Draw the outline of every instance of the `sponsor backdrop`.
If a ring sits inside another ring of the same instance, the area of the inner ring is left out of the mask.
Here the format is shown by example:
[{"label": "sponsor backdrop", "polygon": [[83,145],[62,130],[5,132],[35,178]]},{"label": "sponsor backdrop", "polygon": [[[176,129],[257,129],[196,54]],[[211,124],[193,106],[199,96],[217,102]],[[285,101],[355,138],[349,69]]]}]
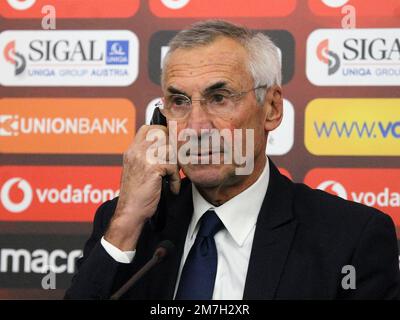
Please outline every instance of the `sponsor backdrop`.
[{"label": "sponsor backdrop", "polygon": [[[196,21],[209,18],[221,18],[242,24],[269,35],[278,46],[282,66],[284,97],[284,119],[281,127],[270,135],[268,153],[284,173],[292,179],[354,201],[378,208],[391,216],[400,234],[400,0],[352,0],[111,0],[0,0],[0,295],[0,299],[61,299],[75,269],[75,262],[90,231],[95,209],[104,201],[118,195],[122,155],[140,126],[148,122],[161,94],[160,85],[161,64],[168,49],[167,43],[179,30]],[[51,16],[56,16],[55,30],[46,30]]]}]

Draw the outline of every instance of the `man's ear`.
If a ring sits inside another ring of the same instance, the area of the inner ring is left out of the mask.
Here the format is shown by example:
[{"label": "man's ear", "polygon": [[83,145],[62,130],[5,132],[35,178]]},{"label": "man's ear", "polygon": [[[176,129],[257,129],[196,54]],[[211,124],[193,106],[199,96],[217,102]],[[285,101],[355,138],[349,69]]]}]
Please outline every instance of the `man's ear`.
[{"label": "man's ear", "polygon": [[265,120],[264,127],[266,131],[271,131],[278,127],[282,121],[283,113],[283,107],[282,88],[277,85],[273,85],[272,87],[268,88],[263,108],[264,107],[266,111],[266,115]]}]

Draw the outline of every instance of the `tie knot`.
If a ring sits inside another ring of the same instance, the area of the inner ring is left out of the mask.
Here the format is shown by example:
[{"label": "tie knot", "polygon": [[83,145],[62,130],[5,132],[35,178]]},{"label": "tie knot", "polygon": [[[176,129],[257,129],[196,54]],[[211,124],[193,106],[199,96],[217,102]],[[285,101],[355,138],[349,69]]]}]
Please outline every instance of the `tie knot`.
[{"label": "tie knot", "polygon": [[223,225],[222,221],[219,218],[215,212],[211,210],[209,210],[202,216],[201,221],[200,230],[199,228],[198,236],[203,237],[213,237],[218,231],[222,229]]}]

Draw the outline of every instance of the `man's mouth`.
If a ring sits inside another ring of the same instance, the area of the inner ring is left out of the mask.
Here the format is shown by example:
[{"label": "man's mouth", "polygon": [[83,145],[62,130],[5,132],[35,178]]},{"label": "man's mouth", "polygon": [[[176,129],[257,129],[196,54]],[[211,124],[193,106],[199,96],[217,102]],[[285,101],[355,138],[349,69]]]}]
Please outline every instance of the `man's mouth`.
[{"label": "man's mouth", "polygon": [[199,157],[206,156],[210,156],[210,155],[223,153],[223,151],[219,150],[212,150],[208,151],[203,151],[196,153],[190,153],[190,151],[187,152],[187,155],[190,156],[195,156]]}]

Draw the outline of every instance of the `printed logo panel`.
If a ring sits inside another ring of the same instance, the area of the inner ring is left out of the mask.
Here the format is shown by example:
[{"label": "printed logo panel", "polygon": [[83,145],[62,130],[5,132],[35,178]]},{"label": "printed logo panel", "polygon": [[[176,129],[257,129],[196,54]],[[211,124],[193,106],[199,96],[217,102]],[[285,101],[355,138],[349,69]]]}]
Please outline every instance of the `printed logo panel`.
[{"label": "printed logo panel", "polygon": [[0,171],[0,221],[42,221],[59,222],[63,221],[74,222],[92,222],[96,209],[101,205],[100,204],[117,196],[119,192],[119,184],[121,172],[121,167],[95,167],[61,166],[1,166]]},{"label": "printed logo panel", "polygon": [[73,275],[76,271],[76,261],[82,254],[82,249],[87,238],[86,236],[30,234],[17,235],[11,234],[0,234],[0,282],[2,288],[41,289],[64,289],[69,287]]},{"label": "printed logo panel", "polygon": [[98,0],[71,1],[61,0],[4,0],[0,2],[0,15],[6,18],[42,18],[54,9],[56,13],[56,18],[124,18],[134,16],[139,8],[140,0],[102,0],[100,6]]},{"label": "printed logo panel", "polygon": [[[271,39],[279,49],[278,54],[281,59],[282,71],[282,83],[285,84],[289,82],[292,78],[294,73],[295,53],[295,41],[293,35],[287,31],[283,30],[258,30],[271,38]],[[148,67],[150,79],[156,84],[160,85],[160,81],[163,62],[164,59],[169,50],[168,42],[177,34],[177,31],[163,30],[164,31],[159,31],[153,34],[150,40],[149,46]]]},{"label": "printed logo panel", "polygon": [[305,117],[305,145],[309,152],[316,155],[345,155],[368,156],[378,155],[381,156],[396,156],[400,155],[400,99],[317,99],[310,102],[306,108]]},{"label": "printed logo panel", "polygon": [[54,30],[50,31],[5,31],[0,34],[0,84],[4,86],[32,86],[36,87],[45,86],[129,86],[136,80],[138,73],[139,44],[136,35],[130,31],[124,30],[109,31],[105,30],[94,30],[90,31],[82,30]]},{"label": "printed logo panel", "polygon": [[307,43],[306,73],[310,82],[318,86],[400,86],[400,29],[358,29],[320,29],[312,32],[308,38]]},{"label": "printed logo panel", "polygon": [[287,100],[285,98],[283,101],[283,118],[281,123],[278,128],[270,132],[268,136],[268,140],[266,152],[269,155],[283,155],[288,153],[292,149],[294,142],[294,132],[295,118],[293,105]]},{"label": "printed logo panel", "polygon": [[341,11],[344,6],[350,5],[354,7],[356,11],[356,15],[359,17],[367,16],[370,17],[398,17],[399,12],[400,8],[400,4],[398,0],[385,0],[377,2],[376,0],[308,0],[309,7],[314,14],[320,16],[332,16],[341,17],[344,15]]},{"label": "printed logo panel", "polygon": [[243,0],[230,0],[228,6],[226,0],[150,0],[149,4],[151,12],[158,17],[169,18],[212,17],[278,17],[287,16],[293,12],[297,4],[297,0],[287,0],[283,1],[275,0],[247,0],[244,6]]},{"label": "printed logo panel", "polygon": [[305,183],[311,187],[320,189],[343,198],[349,200],[367,205],[378,209],[390,215],[399,229],[400,227],[400,169],[342,168],[318,168],[310,171],[305,178]]},{"label": "printed logo panel", "polygon": [[278,168],[280,173],[285,176],[291,180],[292,180],[292,179],[291,175],[287,169],[283,168],[279,167],[281,168]]},{"label": "printed logo panel", "polygon": [[0,100],[0,153],[35,153],[58,154],[122,154],[130,144],[135,134],[136,116],[135,107],[129,100],[123,99],[50,99],[40,98],[30,99],[6,98]]}]

